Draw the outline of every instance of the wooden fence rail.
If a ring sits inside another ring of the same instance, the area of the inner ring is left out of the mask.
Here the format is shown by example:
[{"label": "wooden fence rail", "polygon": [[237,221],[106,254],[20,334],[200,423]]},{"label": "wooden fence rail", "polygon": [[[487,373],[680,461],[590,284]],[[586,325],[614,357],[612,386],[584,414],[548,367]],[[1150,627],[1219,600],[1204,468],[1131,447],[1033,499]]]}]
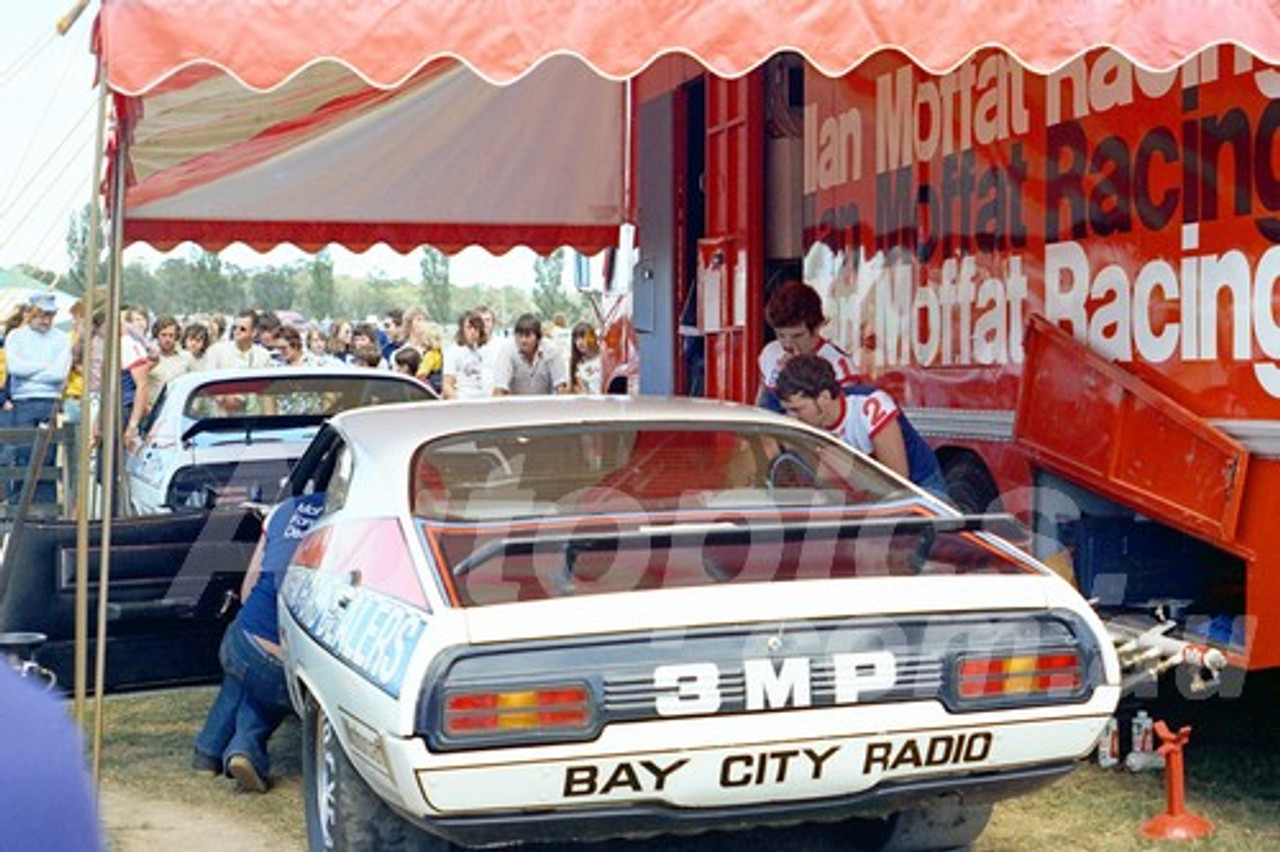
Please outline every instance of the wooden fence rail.
[{"label": "wooden fence rail", "polygon": [[[0,506],[0,523],[7,524],[17,517],[22,508],[20,502],[25,485],[31,481],[54,484],[54,499],[50,501],[31,488],[33,500],[26,508],[26,517],[53,518],[68,518],[74,505],[72,498],[77,476],[77,464],[79,443],[77,426],[66,425],[52,428],[0,428],[0,492],[3,496]],[[48,433],[48,463],[42,464],[38,453],[30,450],[46,438],[43,433]],[[15,461],[18,450],[28,448],[28,463],[19,466]]]}]

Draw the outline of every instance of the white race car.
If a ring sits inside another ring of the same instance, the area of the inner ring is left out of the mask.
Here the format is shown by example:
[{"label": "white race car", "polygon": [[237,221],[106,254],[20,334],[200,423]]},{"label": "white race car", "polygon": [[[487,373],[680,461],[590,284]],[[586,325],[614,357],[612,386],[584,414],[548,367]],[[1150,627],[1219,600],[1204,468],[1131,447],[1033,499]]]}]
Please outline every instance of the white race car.
[{"label": "white race car", "polygon": [[270,499],[326,418],[340,411],[365,405],[426,400],[436,396],[427,385],[397,373],[348,367],[283,367],[271,368],[209,370],[183,374],[168,382],[142,424],[142,443],[126,450],[124,461],[131,505],[137,515],[210,508],[216,505]]},{"label": "white race car", "polygon": [[1111,642],[1093,611],[1069,585],[1002,536],[1019,531],[1011,518],[962,516],[826,434],[756,408],[693,400],[510,398],[472,402],[389,406],[340,414],[316,437],[286,487],[293,494],[324,490],[325,513],[299,545],[281,588],[281,630],[292,697],[303,719],[306,817],[311,850],[451,849],[522,842],[600,839],[822,821],[870,849],[942,849],[968,844],[985,826],[991,803],[1053,781],[1091,750],[1119,699],[1119,670]]}]

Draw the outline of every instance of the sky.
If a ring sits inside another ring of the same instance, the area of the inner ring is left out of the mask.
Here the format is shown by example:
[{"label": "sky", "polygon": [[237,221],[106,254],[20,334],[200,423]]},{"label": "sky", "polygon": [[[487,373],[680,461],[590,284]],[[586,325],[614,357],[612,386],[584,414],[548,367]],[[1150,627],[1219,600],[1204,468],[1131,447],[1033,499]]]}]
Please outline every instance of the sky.
[{"label": "sky", "polygon": [[0,29],[0,115],[5,115],[4,130],[0,135],[0,266],[11,267],[24,262],[62,272],[68,263],[64,240],[71,215],[90,201],[93,166],[95,108],[94,65],[89,49],[90,17],[88,10],[66,36],[56,35],[57,20],[74,5],[74,0],[3,0],[3,25]]},{"label": "sky", "polygon": [[[9,268],[25,263],[60,273],[67,269],[66,234],[72,215],[90,202],[94,167],[96,99],[94,59],[89,48],[92,19],[98,4],[93,1],[65,37],[56,34],[57,21],[75,5],[75,0],[0,0],[0,114],[6,118],[0,136],[0,267]],[[497,258],[478,248],[470,248],[451,259],[450,278],[457,285],[508,283],[532,287],[534,253],[520,248]],[[376,246],[359,255],[334,246],[330,251],[338,274],[418,280],[420,252],[403,256],[384,246]],[[284,245],[265,255],[234,245],[221,253],[225,261],[247,268],[289,263],[306,257],[296,249]],[[165,257],[144,245],[126,249],[125,263],[139,260],[153,266]],[[191,246],[175,249],[176,256],[188,257]]]}]

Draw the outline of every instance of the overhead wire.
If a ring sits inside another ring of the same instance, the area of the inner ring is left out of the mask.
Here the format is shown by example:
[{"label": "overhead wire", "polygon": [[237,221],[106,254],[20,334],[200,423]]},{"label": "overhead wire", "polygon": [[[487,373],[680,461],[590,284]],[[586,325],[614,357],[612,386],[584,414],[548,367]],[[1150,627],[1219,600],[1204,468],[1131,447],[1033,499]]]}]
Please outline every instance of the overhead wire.
[{"label": "overhead wire", "polygon": [[[46,124],[51,110],[66,85],[73,63],[62,63],[62,72],[50,96],[44,99],[43,110],[34,125],[34,131],[30,136],[17,165],[11,175],[9,186],[5,190],[8,197],[13,189],[13,183],[23,171],[30,155]],[[84,120],[84,115],[77,122]]]},{"label": "overhead wire", "polygon": [[[38,168],[28,176],[27,180],[16,193],[7,192],[8,200],[0,210],[0,217],[7,216],[21,198],[37,183],[46,176],[45,170],[55,158],[62,153],[68,143],[82,126],[86,126],[93,109],[93,105],[91,101],[83,112],[76,120],[71,128],[54,147],[40,164]],[[66,166],[59,170],[59,176],[65,173]],[[87,147],[89,139],[81,140]],[[73,153],[79,155],[81,151],[77,150]],[[81,136],[87,135],[82,132]]]},{"label": "overhead wire", "polygon": [[39,38],[27,48],[7,67],[0,71],[0,84],[5,84],[24,67],[29,60],[54,41],[57,36],[56,29]]},{"label": "overhead wire", "polygon": [[[66,176],[90,161],[86,153],[90,142],[76,139],[76,143],[56,164],[51,160],[47,168],[42,167],[41,180],[44,186],[39,195],[19,208],[15,215],[9,216],[10,211],[6,210],[4,215],[9,219],[0,233],[0,246],[16,243],[19,234],[29,237],[33,235],[35,226],[44,229],[30,244],[25,261],[38,266],[47,257],[56,254],[51,248],[51,241],[55,241],[60,234],[65,235],[70,219],[68,215],[75,204],[75,197],[90,199],[92,177],[86,174],[82,180],[71,180],[71,190],[63,190],[61,198],[53,194],[66,184]],[[91,137],[93,128],[85,128],[81,135]],[[35,216],[30,212],[38,208],[41,212],[40,217]],[[55,206],[60,199],[63,204]]]},{"label": "overhead wire", "polygon": [[83,183],[77,182],[66,192],[65,201],[57,208],[58,214],[51,219],[36,243],[29,262],[38,267],[55,271],[66,263],[54,263],[47,260],[56,256],[57,240],[61,237],[65,238],[67,229],[73,221],[73,213],[85,203],[85,199],[90,197],[92,176],[88,176]]},{"label": "overhead wire", "polygon": [[[33,152],[40,142],[54,106],[60,99],[76,66],[73,61],[59,61],[62,71],[44,103],[36,122],[23,122],[31,130],[16,167],[11,167],[0,207],[0,246],[13,244],[18,236],[36,217],[30,214],[47,203],[50,189],[57,185],[91,144],[92,128],[87,131],[95,102],[88,98],[85,109],[34,170],[28,172],[26,168]],[[29,69],[35,59],[48,50],[58,38],[59,28],[49,27],[0,72],[0,84],[11,84]],[[40,238],[34,255],[27,260],[31,263],[45,255],[51,232],[66,228],[64,210],[61,217],[52,221]],[[67,149],[72,142],[72,155],[59,166],[55,165]],[[42,185],[47,187],[32,197],[32,188]]]}]

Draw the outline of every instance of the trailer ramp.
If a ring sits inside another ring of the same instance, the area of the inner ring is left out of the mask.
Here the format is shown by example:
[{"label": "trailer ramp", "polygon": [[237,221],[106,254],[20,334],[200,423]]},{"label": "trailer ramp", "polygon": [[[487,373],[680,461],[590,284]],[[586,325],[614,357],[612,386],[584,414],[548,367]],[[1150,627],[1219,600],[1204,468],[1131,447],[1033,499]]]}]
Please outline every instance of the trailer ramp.
[{"label": "trailer ramp", "polygon": [[1247,448],[1117,364],[1106,359],[1039,315],[1032,316],[1025,340],[1025,359],[1014,426],[1014,439],[1034,463],[1162,523],[1241,556],[1250,555],[1236,537],[1249,455]]}]

